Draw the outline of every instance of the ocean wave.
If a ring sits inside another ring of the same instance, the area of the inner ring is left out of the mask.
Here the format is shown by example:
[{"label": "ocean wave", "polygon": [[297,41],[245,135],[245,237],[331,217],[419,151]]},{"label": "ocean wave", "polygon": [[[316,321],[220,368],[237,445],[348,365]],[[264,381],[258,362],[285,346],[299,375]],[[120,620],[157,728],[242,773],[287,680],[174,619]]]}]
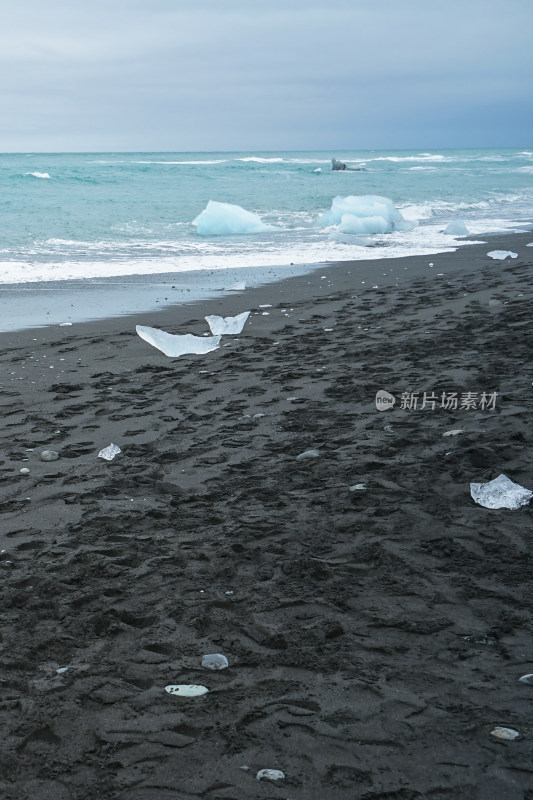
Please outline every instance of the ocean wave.
[{"label": "ocean wave", "polygon": [[25,176],[28,176],[41,179],[50,179],[51,177],[47,172],[43,173],[35,171],[36,172],[29,172],[25,173]]},{"label": "ocean wave", "polygon": [[195,160],[173,161],[155,161],[133,160],[129,163],[135,164],[150,165],[212,165],[216,164],[227,163],[228,159],[216,159],[212,160]]},{"label": "ocean wave", "polygon": [[521,166],[523,167],[519,167],[515,170],[518,172],[529,174],[533,174],[533,166]]}]

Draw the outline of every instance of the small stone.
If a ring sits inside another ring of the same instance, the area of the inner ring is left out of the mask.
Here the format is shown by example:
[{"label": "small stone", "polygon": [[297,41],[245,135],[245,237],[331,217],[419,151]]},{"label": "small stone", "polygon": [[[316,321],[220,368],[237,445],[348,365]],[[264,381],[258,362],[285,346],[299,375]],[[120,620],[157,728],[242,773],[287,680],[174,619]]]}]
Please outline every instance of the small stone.
[{"label": "small stone", "polygon": [[519,678],[519,681],[524,683],[533,685],[533,674],[525,674]]},{"label": "small stone", "polygon": [[21,475],[26,475],[30,474],[30,470],[27,468],[21,468],[19,471]]},{"label": "small stone", "polygon": [[221,670],[227,668],[229,665],[227,658],[221,654],[208,654],[203,656],[202,661],[202,667],[212,670]]},{"label": "small stone", "polygon": [[273,781],[282,780],[285,778],[285,774],[281,770],[267,769],[262,769],[257,773],[256,778],[258,781],[265,780]]},{"label": "small stone", "polygon": [[59,453],[53,450],[45,450],[41,452],[40,457],[42,461],[47,462],[51,462],[59,459]]},{"label": "small stone", "polygon": [[491,735],[498,739],[505,740],[514,740],[520,736],[519,732],[513,729],[504,727],[500,727],[498,726],[491,731]]},{"label": "small stone", "polygon": [[318,450],[314,449],[310,450],[309,450],[302,453],[297,456],[297,460],[300,461],[311,459],[319,458],[320,454]]}]

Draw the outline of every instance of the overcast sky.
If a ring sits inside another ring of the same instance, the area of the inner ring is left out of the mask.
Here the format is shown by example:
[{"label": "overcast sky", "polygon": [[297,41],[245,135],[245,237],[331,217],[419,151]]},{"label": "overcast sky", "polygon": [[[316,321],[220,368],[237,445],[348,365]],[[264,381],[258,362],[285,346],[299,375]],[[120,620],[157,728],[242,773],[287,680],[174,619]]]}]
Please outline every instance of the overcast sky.
[{"label": "overcast sky", "polygon": [[533,0],[235,0],[79,0],[18,0],[3,4],[0,27],[0,151],[147,151],[325,149],[533,146]]}]

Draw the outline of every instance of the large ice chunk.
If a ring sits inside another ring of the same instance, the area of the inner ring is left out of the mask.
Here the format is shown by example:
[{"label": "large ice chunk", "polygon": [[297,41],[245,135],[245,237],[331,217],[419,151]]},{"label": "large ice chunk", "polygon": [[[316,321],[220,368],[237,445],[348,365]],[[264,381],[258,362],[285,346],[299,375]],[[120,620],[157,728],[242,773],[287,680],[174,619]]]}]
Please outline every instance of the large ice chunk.
[{"label": "large ice chunk", "polygon": [[211,337],[200,337],[189,334],[181,335],[174,335],[161,330],[150,327],[137,325],[136,330],[137,334],[143,339],[169,357],[179,357],[186,354],[205,354],[218,348],[221,336],[219,335]]},{"label": "large ice chunk", "polygon": [[508,257],[513,258],[517,258],[518,254],[511,251],[495,250],[487,253],[487,255],[493,259],[498,260],[504,260]]},{"label": "large ice chunk", "polygon": [[196,226],[198,234],[204,236],[259,233],[266,231],[277,230],[274,226],[264,223],[259,216],[236,205],[218,202],[210,200],[205,209],[191,222]]},{"label": "large ice chunk", "polygon": [[443,232],[447,235],[456,236],[462,236],[470,234],[464,222],[464,221],[458,219],[450,222],[446,227]]},{"label": "large ice chunk", "polygon": [[248,311],[232,317],[223,317],[215,315],[210,315],[205,317],[208,324],[213,335],[236,334],[241,333],[250,314],[250,311]]},{"label": "large ice chunk", "polygon": [[528,504],[533,496],[533,492],[528,490],[512,481],[504,474],[500,474],[497,478],[485,484],[475,483],[470,484],[471,495],[474,501],[485,508],[494,509],[506,508],[514,511],[524,505]]},{"label": "large ice chunk", "polygon": [[385,233],[395,231],[408,231],[414,229],[417,225],[416,221],[406,221],[395,207],[391,199],[381,196],[364,195],[360,196],[335,197],[330,210],[324,213],[318,223],[323,227],[336,226],[339,232],[349,234],[370,234]]}]

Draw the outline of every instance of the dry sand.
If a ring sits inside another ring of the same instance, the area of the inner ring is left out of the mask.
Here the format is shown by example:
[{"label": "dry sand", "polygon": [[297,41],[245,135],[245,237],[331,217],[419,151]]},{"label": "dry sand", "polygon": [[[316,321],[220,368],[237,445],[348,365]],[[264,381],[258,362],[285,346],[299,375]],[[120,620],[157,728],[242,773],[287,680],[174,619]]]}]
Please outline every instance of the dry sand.
[{"label": "dry sand", "polygon": [[[532,234],[499,238],[450,254],[357,265],[341,263],[305,276],[202,304],[137,317],[0,335],[3,420],[0,497],[1,598],[0,797],[12,800],[379,800],[525,800],[533,797],[531,686],[517,680],[533,670],[531,608],[531,509],[488,511],[470,499],[469,482],[489,480],[502,473],[533,489],[531,335]],[[173,333],[205,333],[204,313],[234,314],[254,310],[241,336],[223,338],[221,348],[206,355],[169,359],[135,335],[135,324],[155,325]],[[401,392],[498,392],[495,410],[400,409]],[[163,687],[176,683],[204,683],[210,693],[189,699],[170,696]],[[200,666],[204,653],[226,654],[230,668],[216,673]],[[379,413],[373,399],[380,388],[398,397],[394,410]],[[255,780],[260,768],[282,769],[286,778],[276,783]],[[519,730],[516,741],[499,741],[490,734],[495,725]],[[504,262],[486,258],[490,249],[513,249],[520,258]],[[109,464],[96,456],[111,441],[124,451]],[[38,455],[44,448],[59,451],[59,460],[44,464]],[[298,461],[299,453],[317,448],[319,458]]]}]

